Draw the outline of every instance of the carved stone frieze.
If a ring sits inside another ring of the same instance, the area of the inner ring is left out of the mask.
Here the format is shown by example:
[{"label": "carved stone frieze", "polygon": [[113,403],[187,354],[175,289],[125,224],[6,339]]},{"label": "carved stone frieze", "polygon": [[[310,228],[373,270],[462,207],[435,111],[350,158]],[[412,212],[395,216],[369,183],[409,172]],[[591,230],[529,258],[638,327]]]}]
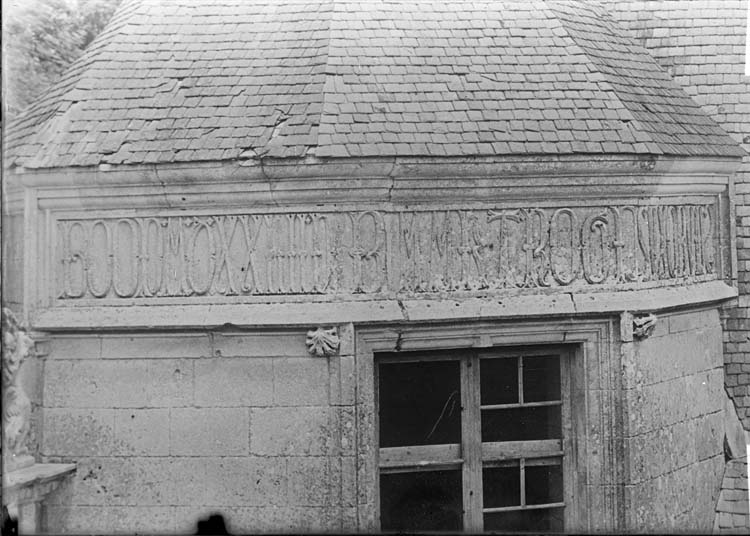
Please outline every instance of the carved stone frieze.
[{"label": "carved stone frieze", "polygon": [[57,221],[55,261],[56,296],[60,300],[263,295],[416,293],[473,290],[561,287],[580,285],[612,285],[669,280],[688,281],[715,277],[719,252],[716,204],[661,204],[542,208],[309,212],[212,215],[143,216],[91,219],[62,219]]},{"label": "carved stone frieze", "polygon": [[319,326],[317,329],[308,331],[306,341],[308,352],[312,355],[320,357],[329,357],[337,354],[340,346],[340,340],[335,327],[326,330]]},{"label": "carved stone frieze", "polygon": [[9,471],[33,465],[34,461],[29,452],[27,441],[30,429],[31,403],[20,383],[19,372],[23,361],[34,352],[34,342],[20,325],[12,311],[7,308],[2,308],[2,419],[3,431],[2,452],[5,470]]}]

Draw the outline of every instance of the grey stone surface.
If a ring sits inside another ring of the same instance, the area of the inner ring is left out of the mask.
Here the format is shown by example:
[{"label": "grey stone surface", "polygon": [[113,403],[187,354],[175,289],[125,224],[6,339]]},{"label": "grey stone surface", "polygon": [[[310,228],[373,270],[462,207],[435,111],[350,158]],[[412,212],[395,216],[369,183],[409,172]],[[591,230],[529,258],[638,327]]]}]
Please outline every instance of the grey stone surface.
[{"label": "grey stone surface", "polygon": [[185,505],[219,507],[244,506],[276,506],[289,505],[287,498],[287,480],[286,459],[282,457],[180,457],[172,459],[171,478],[174,488],[173,505]]},{"label": "grey stone surface", "polygon": [[174,456],[209,456],[213,455],[236,456],[248,454],[249,436],[249,410],[245,408],[171,408],[170,413],[170,453]]},{"label": "grey stone surface", "polygon": [[116,359],[118,360],[86,360],[74,361],[52,360],[47,363],[45,369],[45,407],[89,407],[116,408],[169,407],[190,405],[193,400],[193,360]]},{"label": "grey stone surface", "polygon": [[176,335],[162,335],[154,336],[141,334],[136,336],[102,336],[102,357],[115,359],[130,358],[140,359],[147,358],[174,358],[209,357],[211,354],[209,337],[204,333],[187,334],[183,333]]},{"label": "grey stone surface", "polygon": [[319,456],[329,454],[334,446],[335,431],[331,429],[330,409],[326,407],[289,407],[287,408],[255,408],[251,410],[250,425],[250,450],[252,454],[266,456],[280,456],[284,455],[301,456]]},{"label": "grey stone surface", "polygon": [[329,370],[328,360],[308,356],[300,358],[273,359],[274,393],[274,404],[280,406],[296,406],[327,405],[329,401],[328,393],[329,385]]},{"label": "grey stone surface", "polygon": [[43,428],[44,432],[41,450],[43,456],[65,457],[94,456],[108,455],[116,449],[115,414],[117,410],[94,408],[89,409],[69,408],[44,408],[43,413]]},{"label": "grey stone surface", "polygon": [[115,416],[114,423],[116,448],[111,452],[114,454],[130,456],[161,456],[168,455],[170,450],[170,409],[140,409],[132,408],[115,410]]},{"label": "grey stone surface", "polygon": [[224,407],[237,406],[268,406],[273,404],[274,392],[273,358],[249,357],[235,358],[222,357],[211,359],[202,359],[195,362],[195,405],[200,406]]}]

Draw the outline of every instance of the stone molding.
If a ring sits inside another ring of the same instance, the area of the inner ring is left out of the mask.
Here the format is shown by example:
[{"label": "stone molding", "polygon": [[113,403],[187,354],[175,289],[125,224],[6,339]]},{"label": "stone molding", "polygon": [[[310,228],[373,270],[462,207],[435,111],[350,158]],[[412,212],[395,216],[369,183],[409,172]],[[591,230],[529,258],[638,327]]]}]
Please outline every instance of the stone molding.
[{"label": "stone molding", "polygon": [[265,301],[253,303],[180,305],[178,315],[172,305],[137,305],[130,302],[123,306],[59,307],[36,311],[31,318],[33,328],[40,331],[76,331],[138,329],[211,329],[230,324],[240,327],[256,327],[330,325],[352,323],[356,325],[448,321],[467,321],[479,319],[503,319],[602,314],[617,315],[624,311],[641,312],[680,308],[702,304],[717,304],[737,296],[737,290],[720,281],[712,281],[694,285],[608,292],[556,292],[540,294],[518,294],[505,296],[447,295],[416,299],[346,300],[337,299],[298,301]]},{"label": "stone molding", "polygon": [[299,177],[312,178],[345,177],[350,179],[403,177],[430,178],[473,176],[541,176],[560,175],[645,174],[662,175],[666,173],[684,175],[707,174],[731,175],[741,164],[740,157],[677,157],[646,155],[637,156],[614,154],[600,155],[559,155],[440,158],[436,157],[406,157],[332,158],[274,159],[179,163],[154,165],[103,165],[92,167],[26,169],[18,166],[9,170],[9,175],[26,186],[68,186],[143,184],[162,185],[179,182],[197,182],[208,175],[214,183],[229,180],[275,180]]}]

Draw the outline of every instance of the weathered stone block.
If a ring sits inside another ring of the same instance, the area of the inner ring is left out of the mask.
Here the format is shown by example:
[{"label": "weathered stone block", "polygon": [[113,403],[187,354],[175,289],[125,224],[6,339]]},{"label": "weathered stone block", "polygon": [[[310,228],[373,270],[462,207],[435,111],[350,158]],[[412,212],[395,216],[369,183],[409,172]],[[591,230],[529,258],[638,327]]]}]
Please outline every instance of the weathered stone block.
[{"label": "weathered stone block", "polygon": [[109,505],[152,506],[171,504],[176,491],[173,484],[172,459],[165,457],[94,457],[78,459],[71,500],[72,505]]},{"label": "weathered stone block", "polygon": [[356,377],[355,360],[354,356],[342,356],[339,361],[340,365],[340,378],[339,399],[338,403],[342,405],[352,405],[355,403],[356,385]]},{"label": "weathered stone block", "polygon": [[73,534],[89,534],[93,533],[110,534],[133,534],[137,533],[162,534],[169,534],[174,533],[173,514],[172,508],[159,506],[118,507],[106,506],[51,506],[44,509],[45,526],[54,527],[54,533]]},{"label": "weathered stone block", "polygon": [[115,448],[115,411],[109,409],[44,408],[43,413],[43,440],[41,452],[43,456],[73,457],[100,456],[110,455]]},{"label": "weathered stone block", "polygon": [[706,326],[720,329],[720,323],[717,309],[709,309],[709,310],[689,312],[669,315],[668,319],[669,333],[691,332]]},{"label": "weathered stone block", "polygon": [[287,481],[288,505],[293,506],[321,506],[334,503],[330,500],[332,495],[338,496],[338,478],[334,479],[329,468],[329,458],[323,457],[311,457],[291,457],[287,459]]},{"label": "weathered stone block", "polygon": [[693,433],[696,439],[696,459],[700,461],[723,454],[724,424],[724,416],[722,411],[706,415],[693,420],[694,429]]},{"label": "weathered stone block", "polygon": [[696,423],[692,421],[685,421],[646,433],[626,440],[626,447],[629,453],[630,482],[635,483],[650,480],[697,461],[696,442],[704,440],[695,436]]},{"label": "weathered stone block", "polygon": [[101,337],[91,335],[75,336],[53,335],[46,344],[47,346],[47,359],[70,359],[74,360],[85,359],[97,359],[101,357],[102,343]]},{"label": "weathered stone block", "polygon": [[626,433],[632,436],[638,435],[705,414],[721,411],[722,407],[721,395],[723,374],[721,368],[628,390],[625,393],[628,419]]},{"label": "weathered stone block", "polygon": [[172,408],[170,412],[170,454],[175,455],[198,456],[236,456],[248,453],[249,433],[248,410],[244,408],[206,408],[202,409],[188,408]]},{"label": "weathered stone block", "polygon": [[213,356],[218,357],[303,357],[308,355],[305,345],[305,331],[295,332],[261,333],[257,334],[235,334],[213,333]]},{"label": "weathered stone block", "polygon": [[177,407],[192,404],[193,365],[192,360],[167,359],[163,360],[137,360],[101,360],[73,361],[53,360],[46,363],[45,370],[45,405],[49,407],[99,407],[110,408]]},{"label": "weathered stone block", "polygon": [[[633,486],[626,486],[626,499],[630,505],[630,525],[639,532],[708,531],[713,526],[714,510],[724,467],[720,462],[722,458],[717,456],[701,462],[697,462],[661,476]],[[687,518],[685,512],[691,513]]]},{"label": "weathered stone block", "polygon": [[300,406],[327,405],[329,400],[328,395],[329,381],[328,360],[323,358],[306,357],[308,358],[297,358],[275,359],[273,363],[274,385],[274,401],[275,405],[290,406],[298,405]]},{"label": "weathered stone block", "polygon": [[174,484],[174,495],[171,504],[218,507],[241,506],[269,506],[286,504],[286,458],[234,457],[208,457],[204,458],[186,457],[173,459],[172,470],[172,480]]},{"label": "weathered stone block", "polygon": [[155,336],[141,334],[130,336],[109,335],[102,337],[102,357],[107,358],[190,358],[207,357],[211,355],[210,344],[207,334],[185,333],[163,334]]},{"label": "weathered stone block", "polygon": [[721,366],[721,354],[722,334],[719,325],[713,328],[705,328],[658,338],[649,338],[636,343],[632,361],[624,363],[625,374],[624,379],[626,388],[657,383]]},{"label": "weathered stone block", "polygon": [[357,503],[356,488],[357,477],[356,472],[357,470],[355,457],[351,456],[345,456],[341,458],[342,501],[342,505],[354,507]]},{"label": "weathered stone block", "polygon": [[354,407],[342,407],[339,412],[341,436],[341,451],[343,455],[353,455],[355,452],[357,431],[356,426],[356,415]]},{"label": "weathered stone block", "polygon": [[325,407],[296,407],[294,408],[272,408],[252,409],[250,420],[250,451],[254,454],[269,456],[318,456],[328,454],[334,446],[334,439],[336,431],[331,428],[335,420],[330,418],[330,410]]},{"label": "weathered stone block", "polygon": [[169,409],[128,409],[126,410],[115,410],[115,440],[116,447],[113,454],[143,456],[161,456],[169,454],[170,434],[170,428]]},{"label": "weathered stone block", "polygon": [[264,406],[271,405],[273,401],[273,366],[271,358],[217,358],[200,360],[195,363],[195,405],[202,406],[227,407],[232,406]]}]

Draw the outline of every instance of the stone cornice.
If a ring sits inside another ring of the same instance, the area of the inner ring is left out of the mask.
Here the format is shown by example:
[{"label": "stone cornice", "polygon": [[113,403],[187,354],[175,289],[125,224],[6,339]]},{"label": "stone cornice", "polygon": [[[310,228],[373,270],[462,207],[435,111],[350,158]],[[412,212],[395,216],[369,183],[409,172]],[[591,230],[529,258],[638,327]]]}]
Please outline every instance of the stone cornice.
[{"label": "stone cornice", "polygon": [[729,157],[661,157],[622,155],[583,155],[548,156],[442,158],[415,158],[411,157],[326,159],[315,158],[274,160],[270,159],[173,164],[120,166],[103,165],[96,167],[37,169],[14,168],[6,171],[6,180],[12,183],[20,182],[27,186],[50,187],[149,185],[165,186],[174,184],[278,181],[288,179],[342,178],[347,179],[377,179],[410,178],[429,179],[452,178],[523,177],[627,175],[658,176],[665,175],[730,175],[739,167],[742,159]]},{"label": "stone cornice", "polygon": [[736,290],[719,280],[693,285],[640,290],[605,292],[563,292],[543,295],[531,294],[475,298],[413,299],[393,299],[362,301],[311,302],[181,305],[177,315],[173,305],[74,307],[49,309],[36,312],[31,319],[32,328],[39,331],[117,330],[147,329],[211,329],[229,326],[241,328],[310,326],[346,323],[376,325],[411,323],[526,318],[549,316],[616,315],[622,312],[663,311],[699,305],[716,304],[738,296]]}]

